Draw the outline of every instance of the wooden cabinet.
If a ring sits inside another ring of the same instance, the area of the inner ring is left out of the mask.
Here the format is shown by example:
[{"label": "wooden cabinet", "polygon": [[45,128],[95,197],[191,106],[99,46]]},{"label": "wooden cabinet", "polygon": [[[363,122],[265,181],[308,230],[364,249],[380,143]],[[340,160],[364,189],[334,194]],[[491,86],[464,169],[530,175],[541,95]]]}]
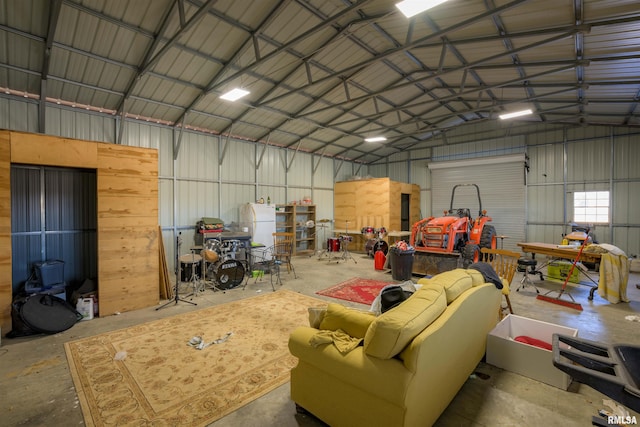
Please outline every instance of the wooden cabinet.
[{"label": "wooden cabinet", "polygon": [[[297,255],[307,253],[313,253],[316,249],[316,230],[315,226],[316,218],[316,205],[294,205],[288,204],[286,205],[276,205],[276,231],[281,232],[293,232],[295,236],[294,241],[293,255]],[[307,227],[313,221],[314,227]]]}]

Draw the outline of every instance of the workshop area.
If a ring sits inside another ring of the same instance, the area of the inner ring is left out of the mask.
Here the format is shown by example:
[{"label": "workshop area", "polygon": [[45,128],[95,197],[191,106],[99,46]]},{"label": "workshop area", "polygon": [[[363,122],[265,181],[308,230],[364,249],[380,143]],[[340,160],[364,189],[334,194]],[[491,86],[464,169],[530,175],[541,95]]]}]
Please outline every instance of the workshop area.
[{"label": "workshop area", "polygon": [[640,8],[634,1],[468,0],[263,0],[0,0],[0,349],[0,407],[5,425],[340,426],[637,425],[640,408],[640,81]]}]

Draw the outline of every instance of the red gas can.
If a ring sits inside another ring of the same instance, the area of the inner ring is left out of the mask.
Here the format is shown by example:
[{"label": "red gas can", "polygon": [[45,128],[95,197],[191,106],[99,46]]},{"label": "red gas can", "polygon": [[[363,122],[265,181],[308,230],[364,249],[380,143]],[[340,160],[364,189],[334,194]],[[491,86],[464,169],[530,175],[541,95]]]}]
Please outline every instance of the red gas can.
[{"label": "red gas can", "polygon": [[374,266],[376,270],[383,270],[385,262],[386,262],[386,257],[383,251],[379,250],[378,252],[377,250],[374,256]]}]

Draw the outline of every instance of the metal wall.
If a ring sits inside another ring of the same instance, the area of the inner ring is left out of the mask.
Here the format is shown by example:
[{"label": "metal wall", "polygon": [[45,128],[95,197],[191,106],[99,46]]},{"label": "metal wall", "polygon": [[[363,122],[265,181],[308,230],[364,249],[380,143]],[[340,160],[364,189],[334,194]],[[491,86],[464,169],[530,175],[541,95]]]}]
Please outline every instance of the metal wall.
[{"label": "metal wall", "polygon": [[38,111],[37,104],[25,100],[21,100],[11,97],[0,97],[0,128],[19,131],[34,132],[38,132]]},{"label": "metal wall", "polygon": [[64,281],[69,285],[78,286],[86,279],[94,279],[97,275],[97,251],[96,228],[97,221],[96,200],[96,171],[45,167],[13,165],[11,171],[12,235],[12,288],[15,294],[23,283],[32,276],[34,263],[53,260],[60,260],[64,262]]},{"label": "metal wall", "polygon": [[577,191],[589,191],[608,190],[611,195],[611,224],[596,224],[594,229],[598,242],[614,244],[630,255],[640,255],[640,145],[640,131],[634,128],[591,127],[565,127],[560,125],[542,124],[509,125],[497,122],[467,125],[447,132],[446,145],[429,149],[415,150],[391,156],[384,162],[369,166],[368,171],[374,177],[388,177],[402,181],[408,169],[410,182],[420,185],[422,213],[423,218],[432,214],[432,190],[438,183],[432,181],[426,163],[435,160],[453,160],[521,153],[527,154],[529,171],[526,175],[527,188],[525,236],[528,241],[560,242],[563,234],[569,232],[572,215],[572,192]]},{"label": "metal wall", "polygon": [[[526,152],[528,157],[526,237],[530,241],[557,242],[568,228],[570,193],[579,189],[608,189],[612,195],[612,226],[596,226],[596,233],[601,242],[611,243],[631,254],[640,254],[640,190],[640,132],[633,128],[589,127],[566,127],[550,124],[532,124],[516,125],[494,122],[478,123],[451,130],[446,134],[446,145],[430,149],[413,150],[392,155],[384,162],[367,166],[339,159],[325,158],[307,153],[184,130],[176,160],[172,154],[179,139],[173,129],[154,124],[126,120],[121,141],[125,144],[159,149],[160,222],[167,252],[174,256],[171,247],[180,231],[187,246],[192,241],[195,223],[201,216],[216,216],[231,224],[238,221],[238,205],[263,197],[270,197],[273,203],[284,203],[310,196],[317,206],[318,218],[333,218],[333,182],[367,177],[389,177],[396,181],[416,183],[421,187],[421,214],[426,217],[432,213],[431,192],[436,183],[432,182],[426,163],[435,160],[450,160]],[[117,143],[120,129],[119,118],[50,105],[47,109],[46,128],[49,134]],[[37,132],[37,105],[31,100],[0,96],[0,127]]]}]

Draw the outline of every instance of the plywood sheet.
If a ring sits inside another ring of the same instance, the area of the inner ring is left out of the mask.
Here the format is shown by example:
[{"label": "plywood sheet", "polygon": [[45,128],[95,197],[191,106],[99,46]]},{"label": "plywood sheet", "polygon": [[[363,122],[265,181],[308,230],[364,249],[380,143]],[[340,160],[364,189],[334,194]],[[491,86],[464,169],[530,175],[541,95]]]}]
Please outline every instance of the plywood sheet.
[{"label": "plywood sheet", "polygon": [[15,132],[11,132],[11,162],[16,163],[66,167],[93,168],[97,168],[97,143],[89,143],[86,141],[43,135]]},{"label": "plywood sheet", "polygon": [[7,333],[11,330],[10,316],[12,296],[12,259],[11,246],[11,209],[10,174],[10,138],[8,132],[0,132],[0,327],[3,335]]},{"label": "plywood sheet", "polygon": [[414,184],[401,183],[393,181],[388,178],[377,178],[373,179],[337,182],[334,187],[334,229],[344,230],[348,224],[349,234],[354,234],[354,243],[350,248],[356,251],[363,251],[367,240],[357,235],[363,227],[385,228],[389,231],[401,229],[401,193],[411,194],[410,203],[410,223],[412,224],[420,219],[420,189],[418,185]]},{"label": "plywood sheet", "polygon": [[159,276],[158,241],[158,194],[157,171],[157,151],[142,148],[117,146],[109,144],[99,144],[98,150],[99,162],[97,185],[98,189],[99,295],[100,313],[104,315],[155,305],[159,302],[158,285]]}]

